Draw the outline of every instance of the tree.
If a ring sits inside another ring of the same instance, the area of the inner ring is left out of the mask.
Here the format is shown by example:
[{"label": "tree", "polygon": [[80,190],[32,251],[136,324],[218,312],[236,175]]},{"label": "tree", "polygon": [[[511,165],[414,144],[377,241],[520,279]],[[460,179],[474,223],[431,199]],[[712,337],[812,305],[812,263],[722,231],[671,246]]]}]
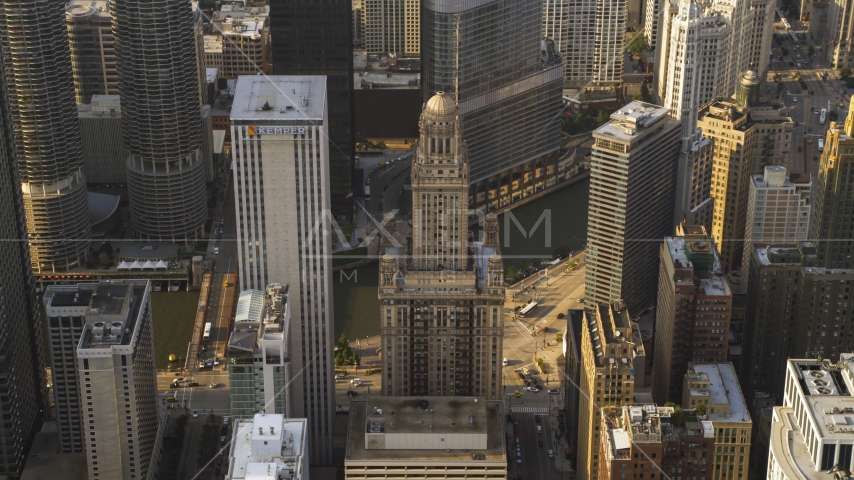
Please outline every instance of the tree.
[{"label": "tree", "polygon": [[342,350],[348,347],[349,343],[345,335],[345,334],[342,333],[339,337],[336,343],[336,349],[342,349]]},{"label": "tree", "polygon": [[851,74],[851,69],[846,67],[847,68],[844,68],[840,69],[839,74],[841,79],[845,79],[849,77]]},{"label": "tree", "polygon": [[601,125],[605,123],[609,120],[609,115],[607,111],[603,109],[602,109],[598,111],[597,120],[600,125]]},{"label": "tree", "polygon": [[706,415],[706,405],[704,404],[699,404],[696,409],[698,415]]},{"label": "tree", "polygon": [[553,258],[557,259],[560,258],[560,259],[568,257],[570,252],[570,248],[568,244],[565,243],[558,246],[553,249]]},{"label": "tree", "polygon": [[356,353],[352,354],[351,363],[355,365],[356,366],[360,366],[360,360],[361,362],[360,356]]},{"label": "tree", "polygon": [[203,426],[203,428],[199,442],[197,464],[199,468],[203,467],[213,456],[217,450],[219,438],[219,431],[217,425],[207,424]]},{"label": "tree", "polygon": [[627,48],[632,54],[636,56],[640,56],[642,52],[648,48],[648,44],[645,37],[642,33],[638,33],[631,39],[629,43]]},{"label": "tree", "polygon": [[644,82],[641,86],[641,90],[642,100],[647,103],[651,103],[652,101],[652,96],[651,96],[648,88],[646,82]]},{"label": "tree", "polygon": [[507,277],[510,279],[515,279],[518,274],[518,269],[513,266],[509,266],[507,272]]},{"label": "tree", "polygon": [[106,268],[109,267],[110,263],[110,259],[109,255],[105,252],[102,252],[99,256],[99,263],[102,268]]},{"label": "tree", "polygon": [[828,119],[831,121],[837,121],[839,116],[837,110],[836,111],[835,109],[828,113]]},{"label": "tree", "polygon": [[346,364],[346,360],[344,356],[344,352],[343,350],[339,350],[336,354],[334,360],[335,365],[338,366],[342,366]]},{"label": "tree", "polygon": [[632,99],[634,101],[642,101],[643,99],[643,97],[641,93],[640,92],[633,94]]},{"label": "tree", "polygon": [[561,333],[556,333],[555,336],[555,342],[557,343],[561,343],[563,340],[563,334]]},{"label": "tree", "polygon": [[677,404],[673,402],[667,402],[664,406],[674,408],[674,412],[671,416],[671,420],[674,425],[681,426],[685,425],[685,415],[681,407]]}]

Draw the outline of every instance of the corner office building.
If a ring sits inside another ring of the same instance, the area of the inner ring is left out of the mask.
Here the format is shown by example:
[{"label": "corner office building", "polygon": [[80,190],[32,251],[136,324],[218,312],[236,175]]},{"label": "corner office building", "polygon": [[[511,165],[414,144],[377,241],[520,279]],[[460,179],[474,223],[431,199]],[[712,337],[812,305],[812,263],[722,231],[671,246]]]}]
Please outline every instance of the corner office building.
[{"label": "corner office building", "polygon": [[63,453],[86,451],[90,479],[151,479],[155,476],[159,463],[161,445],[165,427],[165,411],[157,408],[157,391],[150,296],[151,286],[149,280],[126,280],[119,282],[49,286],[45,294],[44,301],[51,339],[57,415]]},{"label": "corner office building", "polygon": [[610,121],[593,132],[595,143],[592,151],[588,222],[588,246],[585,288],[586,305],[591,308],[600,303],[608,303],[623,300],[631,311],[639,311],[655,303],[656,291],[656,273],[658,269],[658,249],[664,237],[672,234],[677,165],[680,147],[680,122],[670,118],[668,109],[635,100],[612,114]]},{"label": "corner office building", "polygon": [[291,406],[294,416],[308,419],[311,460],[313,464],[331,464],[332,422],[334,418],[333,314],[331,249],[332,215],[330,211],[330,176],[326,78],[321,76],[242,76],[238,79],[230,118],[235,189],[240,282],[241,290],[253,289],[260,290],[275,280],[289,286],[291,371],[299,372],[292,384],[294,394]]},{"label": "corner office building", "polygon": [[462,120],[463,138],[469,147],[470,184],[469,206],[473,208],[496,209],[554,184],[544,178],[556,174],[558,153],[560,148],[560,117],[562,110],[562,89],[563,66],[561,53],[555,52],[554,42],[542,38],[542,0],[424,0],[422,4],[422,98],[425,103],[441,90],[457,99]]}]

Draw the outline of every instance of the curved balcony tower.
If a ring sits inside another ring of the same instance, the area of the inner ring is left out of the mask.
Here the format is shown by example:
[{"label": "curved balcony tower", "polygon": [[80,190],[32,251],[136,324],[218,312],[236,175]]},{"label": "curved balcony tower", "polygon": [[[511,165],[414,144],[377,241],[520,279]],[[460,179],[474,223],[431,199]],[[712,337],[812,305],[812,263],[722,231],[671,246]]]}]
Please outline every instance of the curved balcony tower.
[{"label": "curved balcony tower", "polygon": [[132,224],[142,238],[164,241],[191,241],[202,236],[207,213],[204,157],[201,153],[202,134],[191,0],[114,0],[110,2],[113,25],[122,110],[123,141],[129,152],[126,166]]},{"label": "curved balcony tower", "polygon": [[91,241],[91,228],[85,175],[82,169],[82,150],[71,64],[64,3],[45,0],[3,0],[0,4],[0,30],[3,36],[3,52],[9,89],[11,111],[32,265],[35,273],[65,271],[84,261]]}]

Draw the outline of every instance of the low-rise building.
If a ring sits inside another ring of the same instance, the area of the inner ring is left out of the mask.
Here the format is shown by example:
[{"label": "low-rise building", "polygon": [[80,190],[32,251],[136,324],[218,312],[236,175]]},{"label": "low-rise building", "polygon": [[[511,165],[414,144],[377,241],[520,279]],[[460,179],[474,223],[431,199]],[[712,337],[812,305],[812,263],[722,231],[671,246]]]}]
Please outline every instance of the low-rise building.
[{"label": "low-rise building", "polygon": [[239,420],[235,422],[231,442],[231,451],[225,480],[309,480],[309,467],[307,455],[307,419],[287,418],[282,414],[254,414],[253,420]]},{"label": "low-rise building", "polygon": [[767,480],[817,480],[850,479],[854,464],[854,398],[854,353],[842,353],[837,363],[824,359],[787,359],[785,391],[783,398],[783,406],[774,407],[771,428],[770,449],[767,462],[768,466]]},{"label": "low-rise building", "polygon": [[344,468],[346,480],[367,479],[453,478],[458,479],[506,479],[508,465],[505,450],[505,424],[501,401],[487,401],[482,397],[399,397],[378,395],[351,402]]},{"label": "low-rise building", "polygon": [[257,290],[245,290],[239,295],[234,322],[234,330],[228,341],[228,363],[231,409],[232,415],[239,418],[248,418],[260,411],[290,416],[290,367],[289,334],[290,311],[287,285],[269,284],[264,292]]}]

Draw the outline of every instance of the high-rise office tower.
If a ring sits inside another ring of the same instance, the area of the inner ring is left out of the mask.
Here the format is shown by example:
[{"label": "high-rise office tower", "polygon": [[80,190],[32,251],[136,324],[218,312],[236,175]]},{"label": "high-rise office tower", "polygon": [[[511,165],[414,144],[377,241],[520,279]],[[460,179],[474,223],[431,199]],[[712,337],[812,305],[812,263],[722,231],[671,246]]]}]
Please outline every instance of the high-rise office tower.
[{"label": "high-rise office tower", "polygon": [[153,478],[159,463],[160,447],[165,430],[165,409],[158,409],[152,318],[150,299],[151,286],[149,280],[124,280],[86,284],[49,286],[45,293],[44,302],[51,342],[58,421],[62,453],[86,451],[90,479],[136,478],[141,479]]},{"label": "high-rise office tower", "polygon": [[[711,0],[691,3],[699,10],[702,49],[696,54],[700,56],[700,68],[692,74],[698,84],[700,106],[719,97],[728,97],[735,92],[742,73],[749,70],[756,72],[760,81],[768,70],[775,4],[769,0],[745,1]],[[653,13],[649,9],[658,9],[658,16],[647,16],[646,33],[653,36],[655,52],[654,77],[658,94],[662,99],[667,77],[671,74],[671,48],[678,48],[679,43],[673,43],[670,37],[675,31],[671,27],[680,10],[680,5],[685,0],[661,0],[657,3],[651,1],[647,3],[647,13]],[[652,26],[648,23],[652,17]]]},{"label": "high-rise office tower", "polygon": [[36,301],[27,241],[27,230],[20,188],[21,183],[19,174],[6,80],[3,55],[0,55],[0,206],[0,269],[3,273],[0,277],[0,312],[0,335],[5,339],[0,345],[0,362],[4,367],[0,373],[0,381],[4,386],[4,394],[0,396],[0,413],[5,419],[0,425],[0,437],[5,438],[0,444],[0,476],[18,478],[28,455],[33,438],[40,429],[46,402],[45,375],[42,351],[42,324]]},{"label": "high-rise office tower", "polygon": [[77,104],[89,104],[93,95],[118,95],[118,78],[111,17],[107,0],[72,0],[66,4],[66,17]]},{"label": "high-rise office tower", "polygon": [[269,6],[248,6],[237,4],[227,4],[221,6],[219,10],[213,12],[210,20],[212,33],[221,36],[221,64],[220,73],[223,77],[231,79],[236,78],[240,75],[254,75],[260,72],[266,73],[269,62],[270,30],[269,25]]},{"label": "high-rise office tower", "polygon": [[581,390],[578,415],[578,458],[576,471],[579,479],[592,480],[600,479],[598,470],[600,462],[599,449],[602,433],[601,428],[602,416],[618,410],[624,405],[633,403],[635,386],[644,384],[645,352],[637,323],[631,321],[628,309],[622,304],[598,304],[586,311],[581,334],[581,344],[582,366],[579,386]]},{"label": "high-rise office tower", "polygon": [[381,337],[386,382],[382,386],[383,395],[479,396],[494,400],[503,398],[503,379],[499,365],[502,357],[503,339],[504,269],[500,251],[497,215],[489,214],[485,220],[483,242],[468,243],[468,210],[469,170],[459,111],[452,97],[440,92],[428,101],[420,118],[420,136],[412,169],[412,226],[411,245],[396,235],[396,220],[390,215],[384,221],[385,230],[393,237],[383,239],[379,289]]},{"label": "high-rise office tower", "polygon": [[725,362],[728,356],[730,320],[732,303],[732,293],[725,278],[713,243],[702,226],[678,225],[676,236],[666,237],[661,247],[655,329],[655,355],[653,374],[653,398],[659,405],[671,401],[678,402],[682,395],[682,384],[689,362]]},{"label": "high-rise office tower", "polygon": [[329,151],[332,141],[327,135],[328,91],[325,78],[318,76],[240,76],[235,92],[230,121],[233,151],[240,280],[242,290],[253,289],[260,290],[275,281],[289,286],[290,338],[290,363],[294,375],[291,408],[295,416],[308,418],[311,464],[331,464],[332,423],[334,416],[333,324],[331,238],[327,233],[333,231],[330,209],[330,172]]},{"label": "high-rise office tower", "polygon": [[589,309],[598,304],[623,301],[630,310],[642,310],[655,302],[659,244],[665,236],[672,234],[677,162],[679,155],[680,122],[671,118],[666,108],[634,101],[612,114],[610,121],[593,132],[595,142],[593,147],[588,214],[588,247],[585,283],[585,300]]},{"label": "high-rise office tower", "polygon": [[364,49],[366,44],[365,31],[365,0],[352,0],[352,23],[353,49]]},{"label": "high-rise office tower", "polygon": [[555,169],[559,147],[563,62],[552,41],[542,39],[542,0],[482,0],[462,2],[439,0],[423,0],[422,5],[422,98],[425,103],[441,90],[457,100],[462,121],[463,137],[468,146],[471,189],[469,206],[473,208],[495,209],[534,192],[537,178],[542,182],[547,170]]},{"label": "high-rise office tower", "polygon": [[812,230],[812,237],[816,243],[819,265],[831,268],[854,268],[852,248],[854,243],[854,213],[851,209],[854,194],[850,187],[854,179],[854,127],[854,114],[849,111],[844,127],[833,121],[826,134],[825,145],[821,158],[815,193],[815,206]]},{"label": "high-rise office tower", "polygon": [[[162,241],[190,241],[203,237],[207,211],[205,176],[206,166],[202,150],[203,130],[200,112],[199,76],[193,11],[189,0],[155,0],[148,2],[129,0],[114,0],[110,2],[118,67],[124,143],[129,153],[126,167],[131,218],[134,229],[144,238]],[[160,75],[152,75],[152,71],[161,71]]]},{"label": "high-rise office tower", "polygon": [[743,278],[747,278],[752,245],[759,243],[769,245],[792,245],[808,239],[810,234],[810,210],[813,203],[812,196],[812,186],[810,174],[795,173],[787,174],[785,167],[773,165],[765,166],[763,175],[752,175],[750,179],[746,220],[745,243],[741,269]]},{"label": "high-rise office tower", "polygon": [[566,4],[567,30],[565,41],[565,69],[564,84],[569,87],[579,88],[591,85],[600,85],[617,86],[621,85],[624,66],[624,40],[628,11],[628,2],[624,0],[559,0]]},{"label": "high-rise office tower", "polygon": [[270,0],[273,75],[326,75],[329,138],[328,145],[331,209],[337,221],[349,221],[354,213],[351,199],[355,142],[355,116],[353,104],[352,31],[352,0]]},{"label": "high-rise office tower", "polygon": [[717,245],[724,271],[728,272],[741,268],[749,183],[752,174],[762,173],[762,165],[787,162],[790,149],[793,122],[775,105],[758,103],[759,83],[754,72],[747,72],[742,79],[737,101],[719,100],[705,105],[701,111],[698,124],[704,136],[710,139],[715,146],[712,155],[711,197],[715,199],[711,235]]},{"label": "high-rise office tower", "polygon": [[644,33],[649,49],[655,51],[658,45],[658,32],[662,6],[667,9],[670,5],[670,0],[649,0],[644,3]]},{"label": "high-rise office tower", "polygon": [[291,398],[290,380],[291,376],[289,348],[290,309],[287,285],[271,284],[264,290],[244,290],[239,296],[234,321],[234,329],[228,340],[228,362],[231,408],[231,414],[237,418],[249,418],[259,412],[292,416],[288,408]]},{"label": "high-rise office tower", "polygon": [[699,106],[699,75],[702,49],[701,32],[702,19],[700,5],[689,0],[683,0],[678,7],[678,13],[670,24],[671,33],[669,37],[669,64],[671,68],[667,73],[662,105],[670,110],[671,117],[681,121],[681,149],[677,177],[677,190],[674,224],[678,224],[684,220],[693,225],[701,225],[711,228],[713,201],[710,197],[711,175],[711,141],[703,137],[697,126],[697,118]]},{"label": "high-rise office tower", "polygon": [[29,237],[31,266],[36,273],[62,271],[85,261],[91,240],[91,231],[85,175],[82,168],[82,151],[64,9],[63,3],[30,1],[2,1],[0,23],[9,93],[9,106],[11,110],[26,222]]},{"label": "high-rise office tower", "polygon": [[749,268],[748,289],[741,369],[742,383],[748,392],[754,390],[772,394],[779,401],[783,396],[784,366],[780,359],[815,354],[835,359],[840,353],[854,348],[854,338],[849,337],[851,314],[848,297],[854,278],[854,269],[822,268],[816,254],[816,247],[813,242],[800,242],[796,245],[753,245]]}]

